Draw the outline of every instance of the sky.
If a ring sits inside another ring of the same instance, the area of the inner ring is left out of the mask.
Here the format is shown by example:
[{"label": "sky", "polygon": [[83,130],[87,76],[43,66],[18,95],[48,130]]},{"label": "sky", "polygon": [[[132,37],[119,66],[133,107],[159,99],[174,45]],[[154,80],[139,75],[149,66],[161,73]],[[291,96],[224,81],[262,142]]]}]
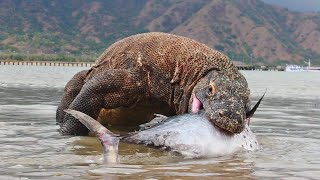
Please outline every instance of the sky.
[{"label": "sky", "polygon": [[320,0],[261,0],[263,1],[267,3],[268,3],[281,6],[289,9],[290,10],[306,12],[320,12]]}]

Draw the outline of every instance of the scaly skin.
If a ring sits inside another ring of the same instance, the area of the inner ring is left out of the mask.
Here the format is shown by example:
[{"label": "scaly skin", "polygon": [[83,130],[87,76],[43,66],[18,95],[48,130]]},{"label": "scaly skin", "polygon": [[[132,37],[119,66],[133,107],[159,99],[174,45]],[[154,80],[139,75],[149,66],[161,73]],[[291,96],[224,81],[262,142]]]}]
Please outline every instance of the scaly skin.
[{"label": "scaly skin", "polygon": [[62,100],[63,99],[58,107],[56,114],[56,119],[58,124],[62,123],[63,119],[64,118],[60,118],[65,116],[65,114],[64,110],[67,109],[74,99],[79,93],[81,89],[85,82],[84,83],[87,74],[88,72],[88,70],[84,70],[80,72],[79,72],[73,76],[73,78],[69,81],[65,87],[63,96]]},{"label": "scaly skin", "polygon": [[245,128],[245,113],[250,110],[249,90],[246,80],[239,72],[227,56],[206,46],[194,40],[184,37],[163,33],[154,32],[131,36],[117,42],[112,45],[97,59],[96,63],[85,75],[85,82],[80,77],[79,83],[68,83],[65,89],[71,89],[72,92],[76,92],[83,83],[83,86],[78,94],[74,93],[70,96],[65,94],[57,111],[57,120],[60,124],[60,132],[64,135],[72,134],[77,135],[86,135],[89,131],[77,120],[68,114],[61,113],[61,110],[68,108],[80,111],[87,114],[97,120],[101,108],[111,109],[135,107],[146,103],[152,105],[153,102],[163,103],[171,114],[180,114],[192,111],[191,108],[195,97],[201,102],[208,118],[217,126],[232,133],[239,133]]}]

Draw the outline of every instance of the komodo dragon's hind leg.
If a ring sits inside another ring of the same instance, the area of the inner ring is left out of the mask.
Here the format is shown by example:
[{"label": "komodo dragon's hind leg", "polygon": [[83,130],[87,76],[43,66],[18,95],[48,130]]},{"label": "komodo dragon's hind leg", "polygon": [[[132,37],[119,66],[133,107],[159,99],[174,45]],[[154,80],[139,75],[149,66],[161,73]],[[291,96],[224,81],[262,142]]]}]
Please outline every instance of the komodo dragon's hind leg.
[{"label": "komodo dragon's hind leg", "polygon": [[[133,105],[145,97],[145,88],[146,83],[144,74],[141,72],[132,71],[122,69],[118,69],[114,70],[108,70],[104,72],[94,75],[90,80],[85,83],[80,92],[73,101],[68,108],[82,112],[90,116],[96,120],[102,107],[103,108],[115,108],[120,106],[125,107]],[[60,133],[64,135],[72,134],[77,135],[88,135],[88,129],[84,126],[76,119],[72,115],[66,114],[60,128]]]},{"label": "komodo dragon's hind leg", "polygon": [[64,110],[67,109],[72,102],[79,93],[84,83],[88,70],[84,70],[80,72],[79,72],[73,76],[73,78],[69,81],[65,87],[63,96],[61,101],[57,109],[56,114],[56,122],[61,124],[64,118],[65,114]]}]

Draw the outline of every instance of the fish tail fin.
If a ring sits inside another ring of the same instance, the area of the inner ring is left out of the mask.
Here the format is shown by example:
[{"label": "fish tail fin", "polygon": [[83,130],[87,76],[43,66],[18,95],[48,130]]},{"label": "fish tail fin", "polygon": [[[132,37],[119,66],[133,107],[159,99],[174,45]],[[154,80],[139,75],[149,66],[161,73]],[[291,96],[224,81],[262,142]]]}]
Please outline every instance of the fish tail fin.
[{"label": "fish tail fin", "polygon": [[251,118],[254,114],[255,112],[258,108],[260,104],[266,93],[266,90],[262,96],[255,105],[250,111],[246,113],[246,118]]},{"label": "fish tail fin", "polygon": [[103,147],[104,162],[110,164],[119,162],[118,157],[118,148],[119,142],[121,138],[119,135],[113,133],[97,121],[91,117],[81,112],[75,110],[67,109],[66,108],[65,112],[70,114],[77,119],[84,125],[92,132],[93,132],[100,141]]}]

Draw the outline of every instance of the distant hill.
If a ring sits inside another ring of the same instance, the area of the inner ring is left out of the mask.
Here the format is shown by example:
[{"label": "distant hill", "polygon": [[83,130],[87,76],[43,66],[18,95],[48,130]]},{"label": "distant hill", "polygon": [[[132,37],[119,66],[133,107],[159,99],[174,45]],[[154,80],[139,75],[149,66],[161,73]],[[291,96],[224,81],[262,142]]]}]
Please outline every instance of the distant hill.
[{"label": "distant hill", "polygon": [[150,31],[162,31],[193,38],[228,55],[232,59],[248,63],[257,63],[270,64],[301,63],[310,58],[313,63],[320,64],[320,13],[305,13],[291,12],[286,9],[270,5],[258,0],[144,0],[97,0],[93,1],[81,0],[32,0],[28,1],[12,0],[0,0],[0,52],[40,53],[81,55],[98,56],[104,49],[117,40],[130,35]]}]

